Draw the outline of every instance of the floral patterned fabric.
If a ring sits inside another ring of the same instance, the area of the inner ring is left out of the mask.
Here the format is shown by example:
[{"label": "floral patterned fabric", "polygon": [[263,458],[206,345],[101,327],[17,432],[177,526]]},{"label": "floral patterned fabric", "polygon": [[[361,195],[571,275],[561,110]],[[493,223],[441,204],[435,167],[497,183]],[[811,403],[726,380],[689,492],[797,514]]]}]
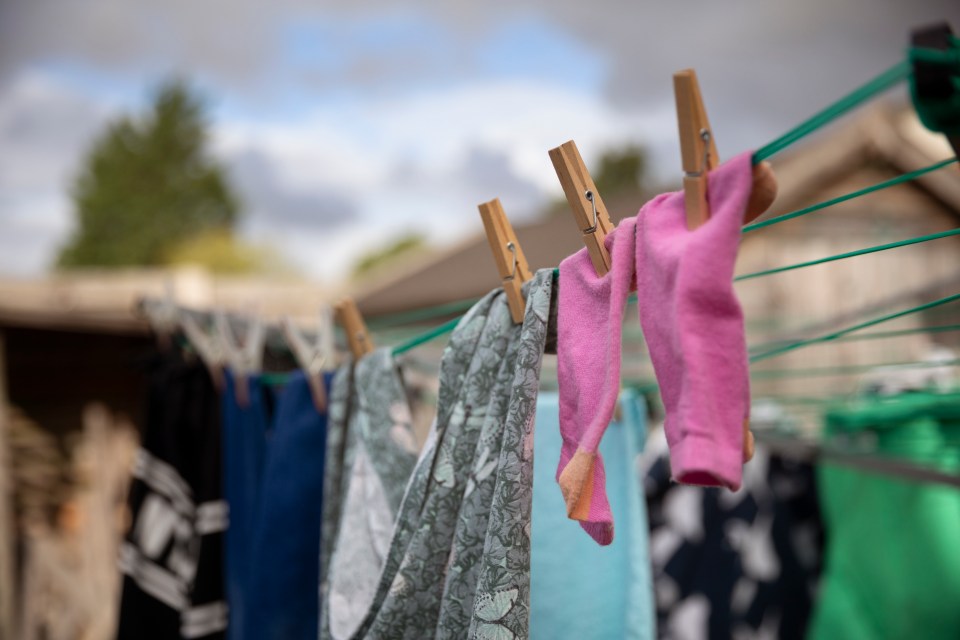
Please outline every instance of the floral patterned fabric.
[{"label": "floral patterned fabric", "polygon": [[325,485],[321,596],[324,614],[321,620],[321,637],[338,639],[351,637],[363,620],[376,593],[382,566],[390,546],[394,521],[416,460],[417,447],[412,428],[412,418],[402,380],[389,349],[381,349],[360,360],[354,368],[348,365],[339,371],[334,382],[331,400],[327,463],[330,470]]},{"label": "floral patterned fabric", "polygon": [[527,306],[523,325],[514,325],[502,289],[494,290],[474,306],[457,326],[441,363],[438,416],[405,493],[373,606],[353,638],[485,638],[505,640],[528,637],[530,585],[530,530],[532,498],[533,426],[541,363],[550,322],[554,282],[552,270],[542,270],[526,286]]}]

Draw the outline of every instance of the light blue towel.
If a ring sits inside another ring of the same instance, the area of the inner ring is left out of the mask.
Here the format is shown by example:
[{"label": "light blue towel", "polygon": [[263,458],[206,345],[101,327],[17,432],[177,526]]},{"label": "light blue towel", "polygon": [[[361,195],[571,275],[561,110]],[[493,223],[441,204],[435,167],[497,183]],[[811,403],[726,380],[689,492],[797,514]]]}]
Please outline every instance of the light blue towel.
[{"label": "light blue towel", "polygon": [[642,396],[631,390],[621,393],[622,421],[611,424],[600,446],[606,470],[606,486],[615,524],[615,536],[612,545],[602,547],[592,540],[576,522],[567,518],[565,504],[555,478],[556,464],[560,457],[559,405],[557,393],[540,393],[537,405],[534,442],[534,478],[531,573],[531,612],[530,631],[532,640],[560,640],[570,638],[654,640],[655,624],[648,540],[648,524],[637,460],[644,443],[646,406]]}]

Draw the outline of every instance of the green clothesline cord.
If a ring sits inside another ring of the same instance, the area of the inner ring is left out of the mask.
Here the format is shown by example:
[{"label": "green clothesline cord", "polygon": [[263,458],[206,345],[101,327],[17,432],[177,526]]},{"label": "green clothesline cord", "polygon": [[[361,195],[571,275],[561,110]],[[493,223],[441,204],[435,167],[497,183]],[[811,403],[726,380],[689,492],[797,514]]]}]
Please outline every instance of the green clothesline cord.
[{"label": "green clothesline cord", "polygon": [[814,396],[769,395],[759,395],[752,401],[755,403],[765,401],[770,401],[785,405],[811,405],[815,407],[843,402],[850,399],[851,395],[838,395],[818,397]]},{"label": "green clothesline cord", "polygon": [[[833,205],[909,181],[957,162],[958,158],[949,158],[924,168],[919,169],[875,185],[783,215],[746,226],[742,231],[745,233],[817,211]],[[369,321],[369,327],[376,329],[404,325],[465,311],[475,304],[480,298],[472,298],[394,314]],[[866,253],[937,239],[933,236],[925,236],[913,240],[887,247],[863,251]],[[741,280],[768,274],[765,272],[754,274],[747,274],[737,278]],[[844,254],[828,259],[823,259],[822,262],[863,254],[856,253],[850,255]],[[794,266],[770,271],[774,273],[800,267]],[[632,303],[636,302],[636,294],[632,294],[628,302]],[[554,276],[559,277],[559,269],[554,267]],[[815,261],[803,266],[808,266],[820,263]]]},{"label": "green clothesline cord", "polygon": [[909,61],[903,60],[879,75],[786,133],[760,148],[754,153],[753,163],[758,164],[818,129],[867,100],[909,77],[912,69]]},{"label": "green clothesline cord", "polygon": [[[795,377],[817,377],[846,376],[870,372],[879,368],[894,367],[901,369],[925,369],[960,365],[960,358],[940,361],[909,361],[878,363],[859,365],[828,367],[756,370],[750,372],[751,379],[755,381],[767,379],[777,379]],[[627,382],[627,385],[641,392],[654,392],[659,391],[659,386],[656,382],[644,380],[640,381]],[[776,399],[776,396],[757,394],[757,399]],[[849,396],[829,396],[830,400],[849,399]],[[815,398],[807,398],[811,402]]]},{"label": "green clothesline cord", "polygon": [[[754,164],[763,161],[867,100],[909,77],[912,68],[908,61],[901,61],[892,67],[791,130],[758,150],[753,157]],[[867,188],[790,213],[747,226],[743,229],[744,233],[768,226],[911,180],[919,176],[946,166],[958,159],[952,158]],[[393,354],[398,355],[452,331],[458,321],[459,317],[394,348]],[[409,322],[454,312],[459,309],[455,305],[466,305],[468,300],[397,315],[402,318],[405,314],[414,320],[402,320]],[[779,349],[772,352],[757,354],[760,359],[779,355]],[[835,339],[840,336],[815,340],[809,344]],[[792,350],[800,346],[786,345],[780,349]],[[741,278],[755,277],[759,274],[749,274]],[[559,275],[559,269],[554,269],[555,276]],[[634,293],[629,302],[636,299]],[[885,320],[879,318],[874,324]],[[910,244],[927,240],[916,240]]]},{"label": "green clothesline cord", "polygon": [[392,352],[394,356],[400,355],[436,338],[454,330],[462,317],[461,315],[443,324],[394,348]]},{"label": "green clothesline cord", "polygon": [[[915,327],[907,329],[890,331],[876,332],[842,336],[837,338],[832,342],[846,342],[889,338],[928,333],[934,333],[955,332],[960,331],[960,324],[951,324],[926,327]],[[748,349],[751,351],[763,351],[773,347],[794,342],[794,340],[778,340],[752,346]]]},{"label": "green clothesline cord", "polygon": [[818,259],[771,269],[745,274],[735,277],[733,281],[740,281],[779,273],[863,255],[931,241],[952,236],[960,235],[960,228],[947,231],[880,245],[834,255]]},{"label": "green clothesline cord", "polygon": [[470,298],[461,300],[388,315],[380,318],[373,318],[369,320],[368,327],[372,329],[382,329],[411,324],[456,313],[461,314],[478,302],[480,298]]},{"label": "green clothesline cord", "polygon": [[[761,351],[750,356],[750,363],[777,356],[803,347],[835,341],[852,341],[893,337],[915,333],[934,333],[960,330],[960,325],[950,325],[938,327],[923,327],[887,332],[879,332],[854,336],[846,335],[861,329],[948,303],[960,299],[960,293],[936,301],[884,316],[836,332],[813,338],[794,341],[775,341],[750,347],[750,351]],[[393,349],[393,355],[399,355],[425,343],[451,332],[463,316],[458,316],[443,324],[415,337]],[[960,235],[960,229],[922,237],[930,240],[951,235]],[[925,241],[917,238],[881,246],[888,248]],[[882,250],[877,247],[860,251],[864,253]],[[629,297],[630,302],[636,302],[636,292]],[[807,265],[794,265],[780,269],[785,270]],[[823,262],[841,258],[834,256],[818,262]],[[841,253],[840,257],[851,257]],[[768,347],[774,347],[769,350],[763,350]]]},{"label": "green clothesline cord", "polygon": [[757,370],[751,372],[751,379],[776,379],[792,377],[844,376],[868,372],[881,367],[914,368],[934,368],[942,366],[954,366],[960,363],[960,358],[936,362],[928,361],[915,361],[827,367]]},{"label": "green clothesline cord", "polygon": [[753,363],[788,353],[803,347],[815,344],[833,341],[847,334],[875,325],[908,315],[953,302],[960,299],[959,293],[937,300],[904,310],[872,319],[850,327],[816,337],[793,342],[750,356],[749,361]]},{"label": "green clothesline cord", "polygon": [[927,167],[906,173],[886,181],[819,203],[782,215],[748,225],[743,228],[743,234],[798,217],[865,195],[912,180],[927,173],[940,169],[958,161],[956,156],[936,163]]},{"label": "green clothesline cord", "polygon": [[[833,341],[852,341],[893,337],[918,333],[934,333],[960,330],[960,325],[949,325],[941,327],[921,327],[910,329],[853,336],[845,335],[851,332],[955,300],[958,296],[951,296],[932,303],[872,320],[866,323],[821,337],[797,341],[775,341],[750,347],[750,351],[762,350],[751,357],[751,362],[762,360],[805,346]],[[832,261],[938,239],[960,234],[960,229],[948,231],[877,246],[833,256],[809,262],[739,276],[734,280],[742,280]],[[462,315],[411,339],[394,348],[393,355],[399,355],[425,343],[451,332],[462,317]],[[636,302],[638,294],[634,293],[627,300],[631,303]],[[763,351],[769,347],[775,347],[769,351]],[[559,275],[555,268],[555,276]]]}]

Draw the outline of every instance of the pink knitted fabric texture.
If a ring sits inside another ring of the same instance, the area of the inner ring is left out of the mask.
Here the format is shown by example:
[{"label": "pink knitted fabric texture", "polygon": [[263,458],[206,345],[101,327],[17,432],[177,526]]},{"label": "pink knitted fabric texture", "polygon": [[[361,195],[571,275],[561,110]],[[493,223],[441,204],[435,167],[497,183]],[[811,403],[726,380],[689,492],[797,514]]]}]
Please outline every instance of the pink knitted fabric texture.
[{"label": "pink knitted fabric texture", "polygon": [[708,194],[711,218],[694,231],[687,230],[682,192],[661,195],[645,204],[635,219],[626,219],[606,238],[612,261],[610,273],[598,278],[585,248],[560,264],[558,335],[560,422],[563,444],[557,476],[569,512],[600,545],[613,540],[613,521],[606,495],[603,463],[596,449],[611,419],[619,391],[622,321],[626,298],[635,286],[638,290],[640,319],[666,410],[665,429],[670,450],[673,477],[680,483],[740,488],[743,459],[743,428],[749,412],[748,364],[742,312],[731,284],[744,214],[752,186],[751,153],[740,154],[709,174]]}]

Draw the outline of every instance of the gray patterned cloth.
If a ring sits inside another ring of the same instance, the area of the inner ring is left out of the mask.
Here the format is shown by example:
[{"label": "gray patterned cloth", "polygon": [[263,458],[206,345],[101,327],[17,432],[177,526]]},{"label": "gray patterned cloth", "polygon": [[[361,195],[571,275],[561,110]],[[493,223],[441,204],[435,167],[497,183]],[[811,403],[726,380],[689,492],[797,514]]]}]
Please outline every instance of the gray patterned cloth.
[{"label": "gray patterned cloth", "polygon": [[392,537],[393,525],[417,456],[410,409],[400,373],[389,349],[380,349],[361,359],[355,366],[348,364],[338,371],[332,385],[323,507],[321,565],[321,638],[349,638],[359,627],[372,603]]},{"label": "gray patterned cloth", "polygon": [[503,291],[495,290],[478,302],[457,326],[441,362],[438,416],[405,492],[374,603],[353,638],[375,639],[472,638],[506,640],[529,637],[530,535],[532,488],[533,427],[541,363],[550,323],[554,284],[553,270],[541,270],[525,285],[527,304],[523,326],[513,324]]}]

